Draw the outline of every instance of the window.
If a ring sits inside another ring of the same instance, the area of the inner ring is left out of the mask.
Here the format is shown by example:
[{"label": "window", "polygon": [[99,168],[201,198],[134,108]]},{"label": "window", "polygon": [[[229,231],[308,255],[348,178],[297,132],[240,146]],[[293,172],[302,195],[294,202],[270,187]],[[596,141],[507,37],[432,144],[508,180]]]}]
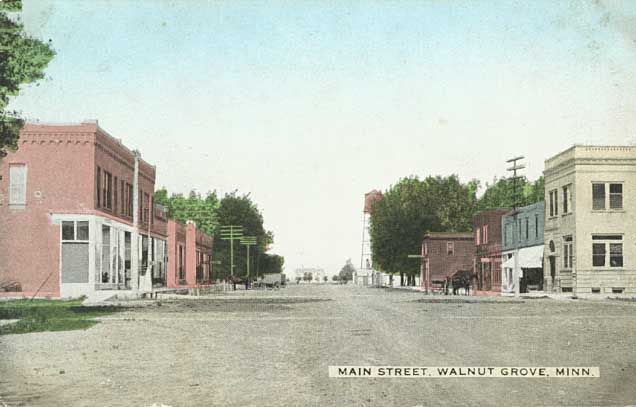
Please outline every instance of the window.
[{"label": "window", "polygon": [[593,210],[605,210],[605,184],[598,183],[594,183],[592,186],[593,192]]},{"label": "window", "polygon": [[539,238],[539,215],[535,214],[535,238]]},{"label": "window", "polygon": [[529,238],[529,218],[526,218],[525,221],[525,239],[528,240]]},{"label": "window", "polygon": [[97,166],[96,183],[96,195],[97,199],[96,203],[96,207],[99,208],[101,207],[101,194],[102,194],[101,190],[102,186],[101,175],[101,168]]},{"label": "window", "polygon": [[114,179],[113,188],[113,208],[115,213],[117,213],[118,205],[118,179],[115,175]]},{"label": "window", "polygon": [[88,242],[89,238],[89,221],[62,221],[62,241],[81,241]]},{"label": "window", "polygon": [[508,242],[508,224],[506,224],[505,223],[503,232],[504,234],[503,238],[504,244],[507,244]]},{"label": "window", "polygon": [[26,165],[22,164],[11,164],[9,167],[9,206],[16,207],[26,207],[26,190],[27,176]]},{"label": "window", "polygon": [[610,267],[623,267],[623,244],[622,242],[623,236],[619,235],[592,235],[593,243],[593,267],[605,267],[607,264]]},{"label": "window", "polygon": [[484,225],[483,230],[483,243],[486,244],[488,243],[488,225]]},{"label": "window", "polygon": [[447,242],[447,255],[454,255],[454,242]]},{"label": "window", "polygon": [[125,184],[123,179],[119,182],[121,182],[120,186],[121,186],[120,190],[121,200],[121,211],[125,216],[126,212],[126,208],[125,189]]},{"label": "window", "polygon": [[623,209],[623,185],[617,183],[615,184],[609,184],[609,209]]},{"label": "window", "polygon": [[556,189],[549,192],[549,198],[550,200],[549,205],[550,203],[550,207],[549,214],[550,212],[550,217],[559,215],[558,214],[558,196],[557,191]]},{"label": "window", "polygon": [[572,236],[566,236],[562,239],[564,240],[563,249],[563,269],[571,269],[573,266],[573,249]]},{"label": "window", "polygon": [[563,187],[563,213],[566,214],[571,212],[572,210],[572,202],[571,185],[567,185]]},{"label": "window", "polygon": [[481,228],[478,227],[475,232],[475,243],[478,247],[481,243],[480,242],[480,238]]},{"label": "window", "polygon": [[148,193],[144,193],[143,196],[143,223],[147,224],[149,220],[149,205],[150,197]]},{"label": "window", "polygon": [[106,209],[112,209],[112,174],[104,170],[104,181],[103,190],[102,203]]}]

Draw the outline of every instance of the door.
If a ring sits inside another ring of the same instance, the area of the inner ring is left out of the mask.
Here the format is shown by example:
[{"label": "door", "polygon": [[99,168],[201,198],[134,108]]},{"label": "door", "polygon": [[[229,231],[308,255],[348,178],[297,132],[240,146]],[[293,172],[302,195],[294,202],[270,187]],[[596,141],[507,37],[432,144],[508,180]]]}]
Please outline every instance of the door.
[{"label": "door", "polygon": [[549,256],[550,268],[550,285],[552,289],[554,289],[555,281],[556,269],[556,265],[555,256]]}]

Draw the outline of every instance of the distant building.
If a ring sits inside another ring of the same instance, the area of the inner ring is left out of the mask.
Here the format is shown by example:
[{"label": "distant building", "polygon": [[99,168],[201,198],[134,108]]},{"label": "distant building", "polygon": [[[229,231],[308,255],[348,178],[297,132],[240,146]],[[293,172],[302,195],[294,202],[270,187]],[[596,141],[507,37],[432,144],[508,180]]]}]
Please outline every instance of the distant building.
[{"label": "distant building", "polygon": [[197,229],[195,224],[188,221],[185,225],[170,219],[168,222],[168,262],[167,285],[170,288],[191,288],[199,286],[211,284],[212,277],[210,273],[210,268],[213,251],[213,237],[206,234],[202,231]]},{"label": "distant building", "polygon": [[473,227],[475,244],[474,272],[473,277],[472,286],[475,291],[490,292],[501,292],[502,235],[502,217],[509,212],[509,209],[495,209],[480,212],[475,215],[473,219]]},{"label": "distant building", "polygon": [[427,233],[422,242],[422,269],[420,278],[422,290],[431,289],[431,284],[438,287],[443,285],[447,278],[452,276],[459,272],[464,272],[471,274],[473,266],[473,259],[475,251],[475,246],[473,242],[473,237],[471,233]]},{"label": "distant building", "polygon": [[302,267],[300,268],[295,269],[294,273],[297,279],[299,276],[302,280],[307,273],[311,273],[312,277],[312,281],[318,281],[322,282],[326,274],[323,268],[308,268]]},{"label": "distant building", "polygon": [[[502,217],[502,271],[501,280],[502,294],[515,294],[517,281],[513,277],[517,275],[520,280],[520,292],[526,292],[530,290],[543,290],[544,281],[543,270],[544,230],[545,202],[540,202],[518,209],[516,216],[511,212]],[[514,254],[516,249],[519,249],[517,264],[519,269],[517,273],[514,272],[515,264]]]},{"label": "distant building", "polygon": [[600,146],[576,145],[546,160],[544,173],[545,181],[545,207],[544,288],[549,291],[564,292],[611,294],[616,293],[636,293],[636,202],[634,198],[636,189],[636,146]]},{"label": "distant building", "polygon": [[377,190],[373,190],[365,194],[365,198],[363,212],[363,219],[362,242],[361,257],[360,268],[354,272],[353,279],[353,283],[360,285],[383,285],[383,273],[378,272],[373,269],[372,258],[372,250],[370,233],[369,229],[370,213],[373,203],[382,199],[382,193]]}]

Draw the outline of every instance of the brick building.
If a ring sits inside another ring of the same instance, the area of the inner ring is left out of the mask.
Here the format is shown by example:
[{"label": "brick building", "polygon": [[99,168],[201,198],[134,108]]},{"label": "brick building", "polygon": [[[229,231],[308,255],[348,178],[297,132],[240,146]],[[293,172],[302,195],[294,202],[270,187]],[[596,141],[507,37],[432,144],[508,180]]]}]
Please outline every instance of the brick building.
[{"label": "brick building", "polygon": [[152,203],[156,172],[155,167],[141,159],[140,154],[131,150],[98,126],[97,121],[71,125],[27,124],[21,131],[18,149],[0,161],[0,286],[11,287],[12,292],[5,292],[0,295],[33,295],[57,297],[73,297],[115,290],[148,291],[166,284],[165,272],[167,229],[165,209]]},{"label": "brick building", "polygon": [[475,247],[471,233],[427,233],[422,242],[422,269],[420,279],[423,290],[429,290],[431,286],[435,287],[443,284],[447,277],[451,277],[456,273],[464,271],[469,273],[472,272]]},{"label": "brick building", "polygon": [[480,212],[475,215],[473,219],[473,227],[475,243],[473,286],[476,293],[483,292],[492,292],[499,293],[501,289],[502,237],[502,217],[510,211],[509,209],[494,209]]},{"label": "brick building", "polygon": [[195,224],[188,221],[185,225],[170,219],[168,222],[168,247],[167,286],[170,288],[193,288],[197,286],[207,285],[211,283],[212,277],[210,271],[213,243],[212,237],[197,229]]}]

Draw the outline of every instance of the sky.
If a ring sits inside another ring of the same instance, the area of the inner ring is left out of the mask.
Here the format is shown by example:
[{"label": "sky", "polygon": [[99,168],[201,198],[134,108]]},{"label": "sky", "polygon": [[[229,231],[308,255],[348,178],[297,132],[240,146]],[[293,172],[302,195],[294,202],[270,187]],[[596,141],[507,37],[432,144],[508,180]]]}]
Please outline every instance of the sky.
[{"label": "sky", "polygon": [[219,195],[236,190],[250,195],[263,213],[266,228],[275,232],[274,252],[283,255],[288,275],[297,267],[323,267],[330,275],[338,272],[348,258],[360,265],[363,194],[373,189],[385,190],[402,177],[457,174],[463,182],[475,178],[484,182],[506,175],[506,159],[524,154],[527,175],[532,181],[542,174],[544,160],[574,144],[636,144],[636,1],[441,1],[229,1],[23,0],[22,19],[30,35],[52,42],[57,54],[46,70],[46,80],[26,87],[9,105],[33,121],[68,123],[91,119],[130,148],[138,148],[145,160],[157,166],[157,185],[175,193],[218,191]]}]

